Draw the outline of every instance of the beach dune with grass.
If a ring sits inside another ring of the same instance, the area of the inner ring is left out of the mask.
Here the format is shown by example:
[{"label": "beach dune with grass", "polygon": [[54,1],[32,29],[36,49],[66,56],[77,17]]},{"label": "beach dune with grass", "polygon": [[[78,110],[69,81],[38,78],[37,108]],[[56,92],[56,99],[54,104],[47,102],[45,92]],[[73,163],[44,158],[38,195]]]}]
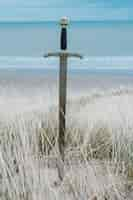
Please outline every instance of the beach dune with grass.
[{"label": "beach dune with grass", "polygon": [[77,69],[69,72],[67,102],[67,113],[66,118],[67,122],[65,152],[65,160],[63,164],[65,172],[63,181],[61,183],[58,177],[58,170],[60,158],[58,150],[58,72],[44,69],[8,69],[7,71],[3,69],[1,73],[0,83],[1,87],[0,94],[0,157],[0,198],[4,200],[7,199],[21,199],[25,200],[30,199],[42,199],[43,196],[46,199],[73,199],[97,200],[110,199],[132,199],[133,163],[132,146],[133,140],[132,134],[133,126],[133,100],[132,77],[128,70],[118,74],[117,71],[85,71],[81,73]]}]

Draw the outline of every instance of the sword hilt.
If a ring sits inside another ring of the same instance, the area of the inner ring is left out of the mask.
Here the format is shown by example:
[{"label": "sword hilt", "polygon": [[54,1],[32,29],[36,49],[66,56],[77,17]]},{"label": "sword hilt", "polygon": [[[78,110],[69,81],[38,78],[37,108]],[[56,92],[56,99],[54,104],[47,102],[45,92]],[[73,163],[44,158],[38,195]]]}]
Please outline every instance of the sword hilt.
[{"label": "sword hilt", "polygon": [[68,19],[65,17],[63,18],[62,18],[60,22],[61,28],[61,37],[60,46],[61,50],[67,50],[67,27],[69,23]]},{"label": "sword hilt", "polygon": [[83,57],[83,56],[77,53],[75,53],[67,52],[67,27],[69,23],[69,21],[67,17],[63,17],[60,21],[61,29],[61,38],[60,45],[61,51],[57,52],[51,52],[43,56],[46,58],[51,57],[57,57],[61,58],[64,57],[62,58],[74,57],[82,59]]}]

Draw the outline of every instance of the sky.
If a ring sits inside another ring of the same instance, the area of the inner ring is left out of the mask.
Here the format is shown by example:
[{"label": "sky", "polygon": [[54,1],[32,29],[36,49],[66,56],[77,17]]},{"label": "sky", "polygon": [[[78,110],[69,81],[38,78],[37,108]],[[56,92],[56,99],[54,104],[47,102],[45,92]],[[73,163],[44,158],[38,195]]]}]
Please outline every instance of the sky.
[{"label": "sky", "polygon": [[34,21],[34,20],[39,21],[48,20],[48,21],[52,20],[57,20],[63,16],[68,16],[70,19],[75,20],[91,20],[89,21],[96,20],[133,20],[133,0],[0,0],[0,21]]}]

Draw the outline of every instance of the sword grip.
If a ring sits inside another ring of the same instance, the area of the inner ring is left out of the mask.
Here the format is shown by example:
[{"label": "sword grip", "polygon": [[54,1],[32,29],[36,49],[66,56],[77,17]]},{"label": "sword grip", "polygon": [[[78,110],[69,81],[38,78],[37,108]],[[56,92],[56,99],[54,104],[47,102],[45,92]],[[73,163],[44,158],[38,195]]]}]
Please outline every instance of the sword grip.
[{"label": "sword grip", "polygon": [[64,26],[61,30],[61,50],[66,50],[67,48],[67,28],[65,27]]}]

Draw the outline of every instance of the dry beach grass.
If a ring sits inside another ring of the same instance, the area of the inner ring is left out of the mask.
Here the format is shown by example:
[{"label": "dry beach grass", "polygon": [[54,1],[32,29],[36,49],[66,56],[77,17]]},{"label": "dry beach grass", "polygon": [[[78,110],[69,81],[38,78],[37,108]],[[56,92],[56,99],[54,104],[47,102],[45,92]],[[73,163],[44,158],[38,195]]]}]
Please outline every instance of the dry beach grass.
[{"label": "dry beach grass", "polygon": [[71,99],[69,99],[67,107],[67,122],[66,141],[65,162],[63,163],[65,171],[64,179],[60,184],[58,183],[57,164],[59,157],[57,141],[58,133],[57,106],[49,104],[44,105],[40,103],[40,99],[35,101],[33,105],[29,104],[31,108],[29,111],[26,101],[21,102],[21,108],[12,113],[15,104],[11,101],[7,106],[11,108],[6,111],[6,102],[0,103],[0,118],[1,122],[0,133],[0,199],[3,200],[54,200],[101,200],[116,200],[133,199],[132,190],[133,182],[133,94],[133,90],[118,89],[104,92],[99,91],[93,92],[89,96],[83,97],[82,96]]}]

